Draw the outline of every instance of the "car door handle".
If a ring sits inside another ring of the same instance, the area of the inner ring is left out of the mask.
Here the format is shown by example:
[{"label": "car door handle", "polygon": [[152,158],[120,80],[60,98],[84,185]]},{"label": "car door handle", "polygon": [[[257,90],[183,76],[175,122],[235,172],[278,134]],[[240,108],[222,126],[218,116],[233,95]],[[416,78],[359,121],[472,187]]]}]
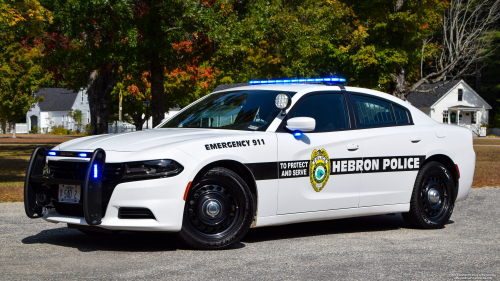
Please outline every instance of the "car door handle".
[{"label": "car door handle", "polygon": [[417,143],[421,141],[421,137],[417,136],[413,136],[415,137],[411,137],[411,142],[413,143]]},{"label": "car door handle", "polygon": [[350,151],[355,151],[359,149],[359,145],[357,144],[349,144],[348,146],[347,144],[347,149]]}]

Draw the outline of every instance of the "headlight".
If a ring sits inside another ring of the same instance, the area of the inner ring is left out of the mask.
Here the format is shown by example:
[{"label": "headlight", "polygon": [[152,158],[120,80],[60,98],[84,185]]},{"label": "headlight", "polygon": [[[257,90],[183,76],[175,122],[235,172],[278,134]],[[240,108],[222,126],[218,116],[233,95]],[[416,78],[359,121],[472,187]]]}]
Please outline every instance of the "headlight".
[{"label": "headlight", "polygon": [[138,162],[132,162],[124,163],[124,173],[122,177],[124,179],[136,178],[159,177],[164,177],[173,176],[178,174],[183,171],[183,166],[176,161],[167,159],[161,160],[154,160]]}]

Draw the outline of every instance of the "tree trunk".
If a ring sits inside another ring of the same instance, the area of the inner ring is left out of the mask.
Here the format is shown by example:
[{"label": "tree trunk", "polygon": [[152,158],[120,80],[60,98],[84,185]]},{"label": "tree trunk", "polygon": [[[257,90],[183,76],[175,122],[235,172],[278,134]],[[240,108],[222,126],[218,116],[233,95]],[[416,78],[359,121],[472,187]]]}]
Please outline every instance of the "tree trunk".
[{"label": "tree trunk", "polygon": [[133,116],[132,117],[133,123],[136,129],[136,131],[138,131],[142,130],[142,127],[144,123],[144,119],[142,119],[142,115],[138,115],[140,114]]},{"label": "tree trunk", "polygon": [[163,83],[164,79],[163,67],[160,61],[159,54],[151,56],[151,92],[152,96],[151,111],[151,115],[153,119],[153,127],[159,125],[164,118],[165,114],[164,95],[164,87]]},{"label": "tree trunk", "polygon": [[3,134],[6,134],[7,132],[7,128],[6,121],[5,119],[1,119],[1,129]]},{"label": "tree trunk", "polygon": [[403,100],[406,100],[406,97],[409,93],[409,88],[406,82],[405,72],[403,68],[398,68],[397,70],[396,68],[396,73],[392,75],[394,81],[391,83],[390,88],[390,94],[395,96]]},{"label": "tree trunk", "polygon": [[108,124],[110,112],[110,95],[112,90],[116,84],[115,74],[116,68],[115,69],[103,68],[99,70],[94,70],[90,75],[87,86],[89,103],[91,118],[91,128],[90,135],[104,134],[108,134]]},{"label": "tree trunk", "polygon": [[13,136],[11,137],[16,138],[16,122],[17,121],[13,120],[12,125],[13,131],[12,129]]}]

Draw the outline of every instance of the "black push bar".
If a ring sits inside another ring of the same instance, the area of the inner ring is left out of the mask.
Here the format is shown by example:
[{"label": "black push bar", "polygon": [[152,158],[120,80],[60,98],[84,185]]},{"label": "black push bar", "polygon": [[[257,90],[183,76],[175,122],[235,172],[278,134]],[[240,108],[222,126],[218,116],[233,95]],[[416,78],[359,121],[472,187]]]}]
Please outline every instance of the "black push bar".
[{"label": "black push bar", "polygon": [[42,206],[37,201],[37,192],[43,189],[45,185],[61,184],[74,185],[78,185],[82,186],[82,201],[85,219],[88,225],[99,225],[102,220],[102,182],[106,156],[105,152],[102,148],[95,149],[91,156],[85,175],[84,181],[79,180],[59,179],[44,177],[43,172],[45,165],[47,154],[47,150],[43,147],[36,147],[30,159],[26,174],[24,188],[24,199],[25,211],[28,217],[33,218],[38,218],[42,216]]},{"label": "black push bar", "polygon": [[42,216],[42,206],[38,206],[36,202],[36,191],[42,188],[42,183],[34,182],[30,181],[32,177],[43,177],[43,170],[45,165],[47,152],[44,147],[39,146],[35,148],[30,159],[25,178],[24,191],[24,199],[25,211],[28,217],[33,218],[38,218]]}]

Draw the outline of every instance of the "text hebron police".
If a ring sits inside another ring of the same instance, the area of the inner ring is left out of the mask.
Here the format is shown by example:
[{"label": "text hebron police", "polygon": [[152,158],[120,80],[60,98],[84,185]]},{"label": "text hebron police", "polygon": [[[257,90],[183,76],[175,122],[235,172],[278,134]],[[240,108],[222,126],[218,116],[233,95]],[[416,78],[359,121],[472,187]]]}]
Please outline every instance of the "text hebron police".
[{"label": "text hebron police", "polygon": [[[425,156],[398,156],[396,157],[384,157],[362,158],[330,159],[330,175],[361,173],[386,172],[408,171],[417,170],[420,168],[421,163],[425,160]],[[306,160],[301,161],[294,161],[280,162],[279,169],[280,178],[303,177],[309,176],[309,169],[310,161]]]}]

